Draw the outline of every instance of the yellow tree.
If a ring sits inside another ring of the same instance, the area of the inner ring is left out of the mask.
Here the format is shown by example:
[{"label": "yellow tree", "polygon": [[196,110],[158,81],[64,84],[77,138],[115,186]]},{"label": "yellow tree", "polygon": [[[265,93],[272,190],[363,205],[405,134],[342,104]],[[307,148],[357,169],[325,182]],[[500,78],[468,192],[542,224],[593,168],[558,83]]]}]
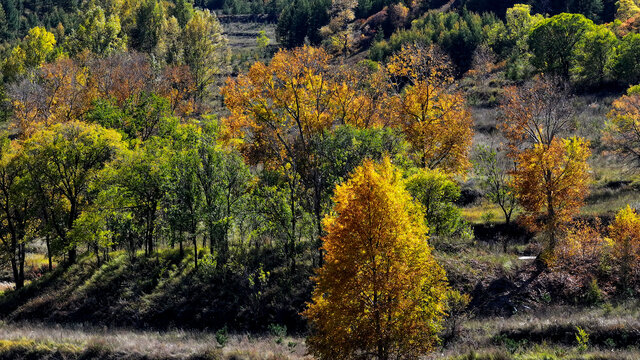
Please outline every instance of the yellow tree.
[{"label": "yellow tree", "polygon": [[246,75],[241,75],[234,79],[229,79],[222,92],[231,115],[224,120],[231,137],[244,140],[240,146],[250,164],[264,164],[268,168],[282,173],[289,189],[289,206],[292,214],[289,232],[289,255],[293,263],[294,242],[297,235],[296,217],[299,194],[305,181],[312,190],[315,216],[319,235],[321,231],[321,180],[316,161],[311,151],[311,142],[314,137],[332,126],[334,119],[330,110],[333,91],[329,73],[329,57],[324,50],[310,47],[304,47],[289,51],[281,51],[276,54],[268,65],[260,62],[255,63]]},{"label": "yellow tree", "polygon": [[334,213],[323,220],[328,234],[322,239],[327,261],[318,271],[312,300],[304,314],[311,322],[313,333],[307,342],[311,352],[322,359],[385,359],[416,358],[433,348],[445,313],[443,300],[447,289],[445,271],[435,260],[427,241],[427,230],[420,208],[405,189],[401,174],[386,158],[381,165],[367,161],[355,170],[351,178],[345,183],[337,187],[334,197]]},{"label": "yellow tree", "polygon": [[355,65],[343,64],[335,71],[332,80],[333,95],[331,99],[331,111],[337,123],[342,125],[347,124],[359,128],[368,128],[387,125],[389,115],[389,111],[386,106],[388,98],[389,85],[384,69],[376,63],[364,61]]},{"label": "yellow tree", "polygon": [[26,79],[14,87],[10,93],[14,108],[14,117],[12,127],[16,129],[25,137],[30,135],[38,129],[59,123],[64,123],[82,118],[85,113],[91,108],[92,102],[96,97],[94,89],[89,80],[88,68],[80,66],[74,61],[68,58],[63,58],[51,63],[42,65],[38,72],[36,80]]},{"label": "yellow tree", "polygon": [[640,92],[633,92],[620,98],[613,102],[611,111],[608,114],[608,122],[603,135],[603,142],[613,151],[627,160],[633,163],[640,164]]},{"label": "yellow tree", "polygon": [[567,223],[580,208],[587,193],[590,179],[589,168],[587,160],[590,155],[589,145],[588,141],[578,137],[567,139],[555,138],[550,145],[539,143],[533,147],[520,152],[516,157],[517,167],[513,174],[513,185],[520,203],[526,212],[524,218],[529,226],[535,230],[545,230],[549,242],[544,255],[546,259],[550,260],[556,245],[558,233],[563,225]]},{"label": "yellow tree", "polygon": [[640,215],[633,209],[627,205],[627,207],[619,211],[615,219],[609,228],[609,233],[613,246],[613,258],[619,262],[619,272],[623,286],[629,286],[631,280],[637,278],[640,262]]},{"label": "yellow tree", "polygon": [[589,175],[589,168],[586,161],[590,154],[588,142],[580,138],[562,139],[572,130],[574,109],[571,103],[571,97],[566,84],[554,78],[540,76],[521,87],[511,87],[505,90],[504,101],[501,107],[502,122],[500,126],[508,142],[509,154],[516,162],[516,168],[513,172],[513,183],[519,201],[525,210],[525,222],[534,231],[544,230],[547,236],[548,244],[544,255],[548,261],[555,248],[558,234],[579,209],[588,191]]},{"label": "yellow tree", "polygon": [[416,159],[423,167],[438,168],[452,172],[462,172],[470,166],[468,158],[473,135],[471,115],[466,106],[463,94],[453,88],[453,79],[450,66],[445,56],[433,48],[426,48],[413,45],[403,47],[401,51],[389,60],[387,70],[393,80],[392,84],[397,90],[396,96],[391,97],[387,105],[390,110],[391,124],[402,130],[413,149]]}]

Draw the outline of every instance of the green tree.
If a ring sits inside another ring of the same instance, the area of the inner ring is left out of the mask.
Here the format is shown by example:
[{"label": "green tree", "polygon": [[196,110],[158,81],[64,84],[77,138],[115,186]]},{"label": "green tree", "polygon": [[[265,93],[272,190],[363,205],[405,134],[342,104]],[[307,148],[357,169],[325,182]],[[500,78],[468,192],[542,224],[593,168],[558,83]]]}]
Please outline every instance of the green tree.
[{"label": "green tree", "polygon": [[618,43],[618,39],[610,30],[603,26],[597,26],[592,30],[585,33],[584,37],[580,40],[576,46],[575,61],[571,70],[571,74],[575,82],[589,86],[595,86],[602,85],[607,79],[609,71],[607,67],[614,53],[615,48]]},{"label": "green tree", "polygon": [[96,181],[99,172],[123,150],[120,134],[113,130],[106,129],[98,125],[72,121],[67,123],[57,124],[45,129],[38,131],[25,141],[24,146],[25,159],[32,182],[31,186],[36,195],[44,223],[54,230],[60,242],[59,247],[68,251],[68,259],[70,263],[76,262],[77,244],[68,236],[81,212],[92,204],[93,198],[89,191],[91,183]]},{"label": "green tree", "polygon": [[191,18],[193,17],[194,13],[193,4],[188,0],[176,0],[174,6],[172,10],[172,14],[178,21],[180,27],[184,28]]},{"label": "green tree", "polygon": [[137,145],[130,150],[123,151],[121,160],[111,164],[101,175],[105,183],[105,187],[119,189],[118,193],[112,195],[120,197],[115,202],[121,208],[130,209],[130,215],[136,231],[144,243],[145,254],[152,254],[155,248],[156,230],[161,202],[164,195],[167,167],[167,163],[174,154],[168,144],[168,140],[164,140],[157,137],[153,137],[141,145]]},{"label": "green tree", "polygon": [[164,11],[162,5],[156,0],[145,0],[137,10],[135,28],[133,29],[131,39],[132,47],[137,50],[147,53],[151,53],[155,50],[157,45],[160,41],[162,34],[162,28],[164,16]]},{"label": "green tree", "polygon": [[[179,232],[182,239],[182,234],[186,234],[187,240],[193,244],[194,252],[194,267],[198,269],[198,256],[197,229],[202,212],[203,198],[198,181],[197,172],[199,165],[196,149],[187,145],[192,141],[180,139],[173,144],[174,148],[167,163],[166,179],[162,186],[164,197],[163,206],[168,214],[173,231]],[[185,133],[186,137],[195,137],[198,131],[191,126],[184,126],[180,132]],[[182,242],[180,248],[182,252]]]},{"label": "green tree", "polygon": [[460,188],[447,174],[440,170],[421,169],[407,179],[406,188],[416,201],[422,205],[426,222],[432,234],[442,236],[449,236],[464,230],[466,224],[461,215],[461,210],[453,204],[460,196]]},{"label": "green tree", "polygon": [[583,38],[586,32],[590,31],[595,29],[595,24],[590,20],[579,14],[570,14],[564,13],[541,21],[534,27],[529,36],[529,45],[533,56],[531,59],[532,64],[539,70],[545,73],[568,77],[575,58],[576,47]]},{"label": "green tree", "polygon": [[25,280],[25,273],[24,269],[26,254],[26,250],[29,240],[33,240],[34,231],[38,224],[38,220],[33,193],[31,187],[29,176],[20,144],[16,141],[11,142],[4,133],[1,138],[0,151],[0,218],[1,222],[0,231],[0,249],[8,258],[10,262],[16,289],[23,288]]},{"label": "green tree", "polygon": [[56,42],[55,36],[43,27],[38,26],[29,30],[22,43],[25,54],[25,67],[31,69],[35,69],[44,63],[53,52]]},{"label": "green tree", "polygon": [[208,231],[211,251],[217,251],[219,267],[227,263],[229,255],[229,232],[233,220],[241,208],[243,200],[249,191],[249,187],[252,176],[239,154],[221,147],[217,139],[219,130],[215,123],[204,123],[196,145],[199,166],[195,170],[204,201],[203,211]]},{"label": "green tree", "polygon": [[200,100],[206,95],[209,85],[215,80],[215,76],[222,70],[228,61],[228,50],[227,46],[228,42],[226,38],[223,34],[223,29],[215,14],[206,10],[196,12],[186,25],[182,37],[185,64],[189,66],[193,75],[197,94]]},{"label": "green tree", "polygon": [[612,71],[616,80],[625,85],[631,85],[640,83],[640,34],[630,33],[623,38],[616,50],[616,52],[611,61],[612,63]]},{"label": "green tree", "polygon": [[308,25],[310,10],[308,0],[295,0],[285,7],[279,17],[276,30],[277,37],[280,44],[286,48],[291,48],[303,45],[307,34]]},{"label": "green tree", "polygon": [[121,31],[120,17],[116,14],[112,14],[107,17],[103,9],[99,6],[95,6],[82,12],[82,19],[72,36],[68,41],[67,48],[71,54],[75,54],[87,49],[96,54],[101,55],[108,55],[114,52],[126,50],[126,43],[124,35]]}]

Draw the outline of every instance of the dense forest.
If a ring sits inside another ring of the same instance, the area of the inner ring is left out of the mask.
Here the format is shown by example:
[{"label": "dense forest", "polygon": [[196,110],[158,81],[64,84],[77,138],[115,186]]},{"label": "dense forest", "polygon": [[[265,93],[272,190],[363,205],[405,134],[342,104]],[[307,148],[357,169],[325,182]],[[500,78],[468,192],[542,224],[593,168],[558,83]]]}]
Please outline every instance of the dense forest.
[{"label": "dense forest", "polygon": [[[499,1],[457,0],[117,0],[0,0],[0,359],[314,359],[633,359],[638,357],[637,295],[640,290],[640,222],[637,168],[640,161],[640,4],[637,0]],[[133,349],[123,336],[148,345]]]}]

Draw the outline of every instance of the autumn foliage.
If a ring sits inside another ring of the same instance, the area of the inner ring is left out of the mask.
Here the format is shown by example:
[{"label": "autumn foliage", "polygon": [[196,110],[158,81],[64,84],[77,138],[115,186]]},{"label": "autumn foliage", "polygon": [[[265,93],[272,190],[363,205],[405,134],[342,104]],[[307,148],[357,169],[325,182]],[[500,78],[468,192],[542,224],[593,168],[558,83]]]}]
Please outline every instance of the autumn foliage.
[{"label": "autumn foliage", "polygon": [[621,280],[624,286],[629,286],[631,280],[637,279],[640,271],[640,216],[636,211],[629,206],[619,211],[614,221],[609,227],[609,235],[611,239],[613,248],[613,258],[619,263],[619,272]]},{"label": "autumn foliage", "polygon": [[603,138],[604,143],[614,152],[632,163],[636,163],[640,162],[640,93],[636,92],[621,97],[613,102],[611,111],[608,114],[609,121],[605,130]]},{"label": "autumn foliage", "polygon": [[550,261],[558,240],[558,235],[563,231],[565,226],[579,210],[588,192],[590,180],[590,168],[586,161],[590,155],[589,142],[579,137],[564,138],[572,127],[572,109],[565,86],[556,79],[544,77],[538,77],[530,84],[522,88],[508,88],[505,94],[505,100],[501,108],[503,121],[501,127],[508,141],[509,154],[516,163],[516,168],[512,172],[514,189],[518,199],[525,211],[523,219],[530,229],[537,231],[543,230],[547,238],[547,246],[543,255]]},{"label": "autumn foliage", "polygon": [[434,347],[444,314],[444,296],[447,288],[444,270],[436,263],[426,239],[427,228],[424,224],[422,212],[405,189],[401,175],[387,159],[381,165],[367,161],[355,171],[349,180],[337,188],[334,197],[334,213],[326,217],[324,222],[327,233],[323,240],[323,248],[326,252],[326,264],[317,272],[317,285],[305,315],[310,320],[314,334],[307,340],[311,352],[323,359],[346,359],[373,358],[377,359],[414,358]]},{"label": "autumn foliage", "polygon": [[[473,135],[471,114],[467,108],[463,94],[453,87],[452,71],[446,57],[433,48],[426,48],[413,45],[405,47],[388,61],[387,70],[394,80],[393,87],[397,89],[397,94],[390,99],[391,125],[400,128],[413,148],[417,163],[424,167],[439,168],[452,172],[462,172],[469,167],[468,155]],[[406,86],[400,86],[406,82]]]}]

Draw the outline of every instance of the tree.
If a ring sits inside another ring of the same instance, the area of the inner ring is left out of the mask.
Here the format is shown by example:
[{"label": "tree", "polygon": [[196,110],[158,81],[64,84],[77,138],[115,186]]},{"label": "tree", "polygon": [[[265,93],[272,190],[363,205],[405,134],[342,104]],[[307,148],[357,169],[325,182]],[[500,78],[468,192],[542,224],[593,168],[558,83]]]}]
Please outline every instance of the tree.
[{"label": "tree", "polygon": [[637,279],[640,262],[640,258],[638,254],[640,254],[640,215],[628,205],[618,212],[615,219],[609,227],[609,235],[613,243],[613,257],[618,263],[619,268],[618,270],[622,284],[625,288],[631,285],[631,280]]},{"label": "tree", "polygon": [[222,147],[218,139],[220,130],[212,123],[204,123],[194,148],[197,150],[198,164],[196,171],[196,176],[203,199],[203,218],[206,224],[212,253],[216,251],[218,255],[217,262],[219,267],[225,265],[229,257],[229,233],[233,219],[239,212],[239,208],[250,189],[250,181],[252,177],[242,158],[235,152]]},{"label": "tree", "polygon": [[176,0],[174,6],[172,10],[172,14],[177,20],[180,26],[180,27],[184,28],[189,21],[194,15],[193,4],[188,0]]},{"label": "tree", "polygon": [[56,42],[55,36],[43,27],[38,26],[29,30],[23,41],[23,47],[25,54],[25,67],[28,69],[34,69],[42,65],[53,52]]},{"label": "tree", "polygon": [[444,315],[444,295],[447,289],[445,273],[441,266],[437,264],[425,239],[427,230],[419,207],[404,188],[401,175],[387,159],[380,166],[368,160],[357,168],[347,182],[337,187],[334,197],[334,214],[326,217],[324,221],[327,231],[322,243],[327,255],[325,265],[318,270],[312,300],[304,314],[310,321],[313,333],[307,341],[310,351],[321,359],[346,359],[373,358],[383,360],[394,358],[414,358],[434,348]]},{"label": "tree", "polygon": [[465,222],[461,214],[461,210],[453,204],[460,196],[460,188],[448,175],[440,170],[421,169],[409,177],[406,182],[406,188],[416,201],[421,204],[423,209],[426,223],[430,230],[431,234],[441,236],[450,236],[462,230],[465,226]]},{"label": "tree", "polygon": [[516,158],[517,167],[513,173],[513,185],[520,203],[525,211],[525,220],[532,229],[543,229],[547,237],[548,244],[544,254],[546,260],[551,260],[557,243],[558,235],[562,228],[577,212],[582,205],[584,199],[588,193],[590,178],[590,169],[587,163],[590,153],[588,141],[577,137],[567,139],[556,138],[549,144],[539,143],[519,153]]},{"label": "tree", "polygon": [[525,220],[532,230],[544,229],[548,242],[544,255],[549,260],[555,249],[558,233],[579,209],[588,191],[588,184],[590,179],[589,168],[586,161],[590,154],[588,142],[580,138],[562,139],[573,127],[573,109],[566,84],[553,78],[537,77],[533,82],[519,88],[513,87],[506,89],[504,102],[501,108],[502,123],[499,125],[508,141],[509,155],[516,163],[515,169],[512,173],[513,183],[519,202],[525,210]]},{"label": "tree", "polygon": [[308,32],[308,20],[310,11],[308,1],[306,0],[295,0],[285,7],[279,17],[276,32],[278,41],[286,48],[292,48],[303,45]]},{"label": "tree", "polygon": [[222,27],[214,13],[205,10],[203,11],[197,11],[184,28],[182,37],[183,41],[184,63],[190,67],[196,87],[196,94],[200,101],[207,92],[209,86],[214,80],[216,75],[220,73],[227,61],[228,54],[227,45],[227,40],[224,36]]},{"label": "tree", "polygon": [[[235,79],[229,79],[222,92],[231,115],[222,121],[227,128],[231,137],[246,140],[239,145],[249,164],[262,164],[269,169],[281,174],[288,187],[290,198],[290,210],[292,214],[289,235],[290,249],[294,249],[294,241],[297,237],[297,203],[304,185],[312,191],[312,202],[319,237],[321,233],[321,175],[318,170],[318,160],[311,151],[311,142],[314,136],[332,127],[334,120],[330,105],[333,92],[329,71],[329,57],[324,50],[304,46],[290,51],[280,51],[274,56],[269,65],[258,62],[254,64],[246,75],[241,75]],[[294,261],[294,254],[290,253],[291,260]]]},{"label": "tree", "polygon": [[119,197],[116,202],[119,208],[130,209],[132,221],[136,226],[144,245],[145,254],[149,255],[155,250],[156,228],[159,212],[159,208],[164,195],[165,186],[167,179],[167,162],[172,159],[173,153],[166,140],[154,137],[130,150],[124,150],[119,161],[111,163],[101,175],[106,188],[118,189],[118,193],[111,195]]},{"label": "tree", "polygon": [[577,13],[585,15],[588,18],[594,21],[599,21],[604,8],[602,0],[569,0],[567,6],[568,12],[573,13]]},{"label": "tree", "polygon": [[123,148],[121,137],[116,131],[105,129],[98,125],[91,125],[76,121],[66,123],[57,124],[36,132],[24,142],[25,160],[32,183],[30,187],[34,190],[43,221],[47,226],[51,227],[58,237],[61,249],[68,250],[68,259],[70,263],[75,262],[77,245],[68,235],[82,211],[90,206],[93,200],[89,190],[91,183],[95,181],[102,168],[114,158]]},{"label": "tree", "polygon": [[[473,133],[471,115],[466,106],[463,93],[449,89],[453,82],[449,65],[440,53],[436,52],[433,47],[429,48],[414,46],[406,46],[389,60],[387,70],[393,78],[393,85],[396,89],[396,94],[389,102],[391,125],[400,128],[412,146],[416,163],[431,169],[438,168],[453,172],[462,172],[469,166],[468,157]],[[408,84],[402,88],[403,82]]]},{"label": "tree", "polygon": [[605,145],[629,162],[633,164],[640,165],[640,93],[636,92],[632,92],[627,95],[621,97],[613,102],[611,111],[607,114],[608,121],[604,130],[603,141]]},{"label": "tree", "polygon": [[594,23],[583,16],[578,14],[568,14],[564,13],[538,22],[529,35],[529,45],[533,56],[531,60],[532,64],[541,71],[545,73],[564,77],[568,77],[575,57],[575,48],[586,32],[595,28]]},{"label": "tree", "polygon": [[475,174],[480,177],[480,185],[488,199],[499,206],[503,213],[505,218],[505,224],[509,224],[513,213],[518,204],[515,192],[512,185],[511,171],[515,170],[515,163],[503,154],[492,148],[480,145],[476,147],[473,162]]},{"label": "tree", "polygon": [[631,85],[640,83],[640,34],[630,33],[624,37],[616,49],[616,52],[611,61],[612,65],[612,71],[615,78],[621,83],[625,85]]},{"label": "tree", "polygon": [[[187,145],[192,141],[181,139],[173,143],[175,148],[170,157],[167,164],[166,179],[162,185],[163,194],[165,199],[164,207],[171,217],[170,223],[172,224],[173,229],[186,234],[188,239],[193,244],[194,252],[194,267],[198,269],[198,259],[197,228],[201,218],[203,202],[203,196],[199,186],[197,172],[199,165],[198,161],[197,150],[191,147],[182,145]],[[197,130],[189,127],[187,137],[197,134]]]},{"label": "tree", "polygon": [[571,70],[571,74],[573,78],[577,83],[595,87],[603,84],[607,79],[609,74],[608,67],[614,52],[615,47],[618,43],[618,40],[613,32],[603,26],[597,26],[596,28],[585,33],[584,37],[576,44],[575,62]]},{"label": "tree", "polygon": [[132,47],[137,50],[149,54],[153,52],[160,41],[162,34],[162,27],[164,16],[164,10],[161,3],[156,0],[145,0],[137,10],[135,20],[136,18],[135,27],[132,32],[131,41]]},{"label": "tree", "polygon": [[549,147],[555,138],[566,135],[573,130],[574,124],[573,120],[575,108],[571,105],[573,99],[566,83],[557,78],[545,76],[537,76],[534,80],[519,87],[512,86],[505,89],[503,102],[500,108],[501,122],[499,126],[507,139],[512,153],[536,144],[543,144]]},{"label": "tree", "polygon": [[102,8],[98,6],[94,6],[82,13],[81,24],[79,24],[68,43],[66,47],[71,54],[76,54],[82,52],[85,48],[98,55],[108,55],[114,52],[126,50],[126,42],[121,29],[120,19],[117,14],[111,14],[107,16]]},{"label": "tree", "polygon": [[28,136],[40,128],[59,123],[82,119],[87,111],[89,111],[96,96],[92,83],[88,81],[89,73],[87,68],[68,58],[61,58],[52,63],[44,64],[39,70],[36,78],[30,78],[24,79],[10,88],[9,95],[12,100],[14,109],[14,115],[12,127],[18,130],[22,136]]},{"label": "tree", "polygon": [[4,134],[1,140],[0,175],[0,218],[2,222],[0,229],[0,243],[3,254],[7,255],[12,269],[16,290],[24,287],[25,275],[24,267],[26,255],[26,247],[30,240],[33,240],[34,231],[38,224],[38,219],[35,207],[35,203],[29,177],[22,153],[22,148],[18,141],[11,141]]},{"label": "tree", "polygon": [[355,18],[354,10],[358,4],[357,0],[332,0],[331,8],[329,9],[330,19],[329,23],[320,29],[320,34],[326,38],[331,38],[331,43],[335,44],[335,48],[340,52],[347,56],[349,52],[352,40],[351,30],[350,32],[349,26]]}]

